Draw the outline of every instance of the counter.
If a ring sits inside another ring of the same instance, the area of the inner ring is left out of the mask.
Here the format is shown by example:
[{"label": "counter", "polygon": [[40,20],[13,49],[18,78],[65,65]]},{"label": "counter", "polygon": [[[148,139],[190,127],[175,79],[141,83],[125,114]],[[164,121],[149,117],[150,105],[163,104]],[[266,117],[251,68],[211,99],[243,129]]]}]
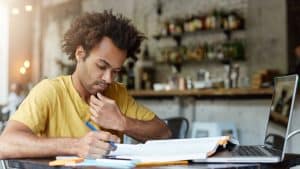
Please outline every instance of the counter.
[{"label": "counter", "polygon": [[[238,131],[238,138],[241,144],[248,145],[259,145],[264,143],[266,125],[266,121],[268,120],[272,98],[272,88],[253,89],[253,88],[239,88],[235,89],[212,89],[190,90],[182,91],[178,90],[168,91],[153,91],[149,90],[139,91],[129,91],[136,100],[150,109],[157,114],[157,116],[163,119],[180,116],[189,119],[190,127],[188,136],[192,136],[193,131],[197,123],[206,122],[218,123],[222,122],[231,123],[235,125]],[[299,90],[295,103],[295,109],[291,130],[299,129],[300,111],[300,94]],[[286,124],[287,120],[286,118],[274,113],[272,113],[273,126],[277,129],[280,127],[280,123]],[[300,152],[298,144],[300,139],[300,137],[294,137],[291,141],[287,148],[291,153]]]},{"label": "counter", "polygon": [[190,96],[198,98],[220,98],[218,97],[225,98],[256,98],[271,98],[272,94],[272,88],[261,88],[257,89],[251,88],[233,88],[231,89],[204,89],[182,90],[172,90],[164,91],[142,90],[130,90],[129,92],[133,97],[140,98],[157,98],[166,97],[185,96]]}]

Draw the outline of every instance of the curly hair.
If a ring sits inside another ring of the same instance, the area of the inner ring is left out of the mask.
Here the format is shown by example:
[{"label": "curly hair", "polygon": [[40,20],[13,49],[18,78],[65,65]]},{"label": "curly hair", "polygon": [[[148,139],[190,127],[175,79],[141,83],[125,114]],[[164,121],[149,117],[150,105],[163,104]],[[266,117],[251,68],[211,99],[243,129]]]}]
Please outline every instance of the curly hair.
[{"label": "curly hair", "polygon": [[118,48],[127,52],[127,57],[131,57],[135,60],[137,59],[136,54],[140,52],[140,47],[141,43],[146,37],[133,26],[129,19],[126,18],[120,14],[114,15],[111,10],[106,10],[102,13],[87,13],[79,17],[73,21],[69,30],[65,33],[62,46],[63,51],[68,55],[70,60],[75,60],[75,52],[78,46],[82,46],[88,55],[91,50],[101,41],[103,37],[109,37]]}]

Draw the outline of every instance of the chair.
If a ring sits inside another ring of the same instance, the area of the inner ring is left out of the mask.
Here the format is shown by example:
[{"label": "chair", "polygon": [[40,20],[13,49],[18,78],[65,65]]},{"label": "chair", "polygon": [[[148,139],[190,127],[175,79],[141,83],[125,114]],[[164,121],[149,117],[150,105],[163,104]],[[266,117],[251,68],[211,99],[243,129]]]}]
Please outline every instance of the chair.
[{"label": "chair", "polygon": [[165,122],[169,128],[171,130],[172,134],[171,138],[175,139],[176,138],[187,138],[189,127],[189,121],[184,117],[171,117],[173,118],[168,118],[164,119]]},{"label": "chair", "polygon": [[10,112],[4,113],[0,112],[0,132],[2,132],[6,125],[7,121],[8,121],[10,116]]},{"label": "chair", "polygon": [[265,144],[269,145],[273,148],[278,149],[282,149],[284,145],[285,138],[284,137],[277,134],[268,134],[265,139]]}]

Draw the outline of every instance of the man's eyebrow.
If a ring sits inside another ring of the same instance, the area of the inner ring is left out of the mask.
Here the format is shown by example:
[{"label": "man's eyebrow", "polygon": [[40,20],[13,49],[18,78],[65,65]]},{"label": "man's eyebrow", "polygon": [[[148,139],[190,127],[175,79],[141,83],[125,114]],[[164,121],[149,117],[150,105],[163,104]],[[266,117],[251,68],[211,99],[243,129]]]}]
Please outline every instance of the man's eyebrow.
[{"label": "man's eyebrow", "polygon": [[102,59],[99,59],[99,61],[105,64],[106,64],[106,65],[111,67],[111,65],[106,61]]}]

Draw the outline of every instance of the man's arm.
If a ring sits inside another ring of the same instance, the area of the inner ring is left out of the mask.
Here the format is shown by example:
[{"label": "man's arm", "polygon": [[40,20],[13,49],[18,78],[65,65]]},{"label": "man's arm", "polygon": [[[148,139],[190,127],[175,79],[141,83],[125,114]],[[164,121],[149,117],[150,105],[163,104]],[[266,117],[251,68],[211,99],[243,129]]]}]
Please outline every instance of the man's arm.
[{"label": "man's arm", "polygon": [[29,157],[49,157],[59,155],[76,155],[82,157],[87,157],[98,158],[107,153],[111,149],[108,143],[104,142],[106,140],[119,141],[117,137],[106,132],[90,132],[82,138],[51,138],[39,137],[34,134],[28,127],[21,123],[16,121],[10,120],[7,125],[5,129],[0,137],[0,159],[16,158]]},{"label": "man's arm", "polygon": [[148,121],[142,121],[129,118],[128,117],[124,117],[125,119],[125,124],[122,132],[140,141],[144,142],[150,139],[166,139],[170,137],[171,137],[171,132],[168,128],[164,122],[157,117],[155,116],[152,120]]},{"label": "man's arm", "polygon": [[165,139],[171,137],[171,132],[165,123],[156,116],[151,120],[147,121],[134,119],[124,116],[121,112],[115,101],[104,96],[99,93],[97,93],[98,98],[92,95],[90,101],[90,110],[92,114],[91,117],[92,120],[102,127],[119,131],[132,137],[140,141],[144,142],[150,139]]}]

